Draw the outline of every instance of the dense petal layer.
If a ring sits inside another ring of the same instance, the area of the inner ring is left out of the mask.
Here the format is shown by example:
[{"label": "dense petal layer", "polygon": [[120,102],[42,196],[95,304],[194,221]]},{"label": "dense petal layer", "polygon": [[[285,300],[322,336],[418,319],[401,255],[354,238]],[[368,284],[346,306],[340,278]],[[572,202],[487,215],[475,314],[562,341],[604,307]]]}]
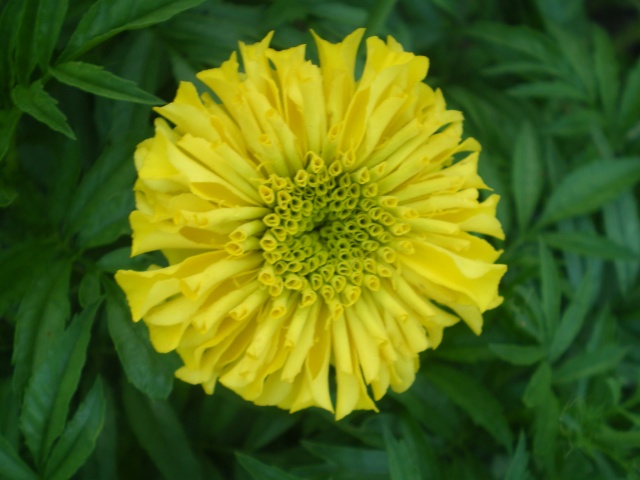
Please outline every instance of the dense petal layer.
[{"label": "dense petal layer", "polygon": [[175,375],[212,393],[218,381],[256,405],[276,405],[292,411],[314,406],[333,412],[338,420],[356,409],[373,409],[389,388],[401,393],[412,385],[420,363],[419,353],[440,344],[445,329],[462,320],[478,335],[482,329],[482,314],[502,302],[497,288],[507,266],[495,264],[501,252],[476,234],[505,237],[496,216],[497,194],[480,201],[480,190],[487,188],[477,172],[480,146],[474,139],[462,139],[462,114],[447,109],[442,93],[424,84],[430,61],[406,51],[393,39],[367,38],[367,56],[361,78],[355,78],[356,54],[364,32],[361,28],[335,45],[314,34],[321,66],[305,60],[305,46],[279,51],[270,48],[271,34],[255,45],[240,44],[241,63],[235,53],[221,66],[197,74],[221,103],[183,81],[172,104],[156,109],[165,119],[156,120],[156,136],[139,144],[135,157],[138,179],[135,186],[137,210],[131,214],[134,255],[160,249],[169,263],[143,272],[119,271],[115,278],[125,292],[135,321],[142,319],[149,328],[152,343],[159,352],[178,351],[184,364]]}]

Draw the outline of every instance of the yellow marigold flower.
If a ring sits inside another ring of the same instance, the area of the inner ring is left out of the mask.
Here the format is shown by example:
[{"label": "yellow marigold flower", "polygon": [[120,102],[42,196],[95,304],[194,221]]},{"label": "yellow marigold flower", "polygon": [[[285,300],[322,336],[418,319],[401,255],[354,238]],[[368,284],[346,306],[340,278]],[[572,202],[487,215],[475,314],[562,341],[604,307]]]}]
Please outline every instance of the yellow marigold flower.
[{"label": "yellow marigold flower", "polygon": [[[133,255],[161,249],[171,266],[141,272],[119,271],[115,278],[127,295],[134,321],[145,320],[154,347],[160,352],[178,351],[184,363],[175,375],[212,393],[218,381],[248,400],[295,411],[315,405],[333,412],[338,420],[355,409],[376,409],[375,402],[390,388],[401,393],[411,385],[419,365],[419,352],[439,345],[445,328],[463,319],[477,335],[482,329],[482,312],[499,305],[498,284],[507,266],[494,264],[500,253],[472,232],[504,238],[495,214],[498,195],[478,201],[478,189],[487,188],[477,173],[479,144],[473,139],[462,140],[462,113],[446,109],[441,92],[424,84],[429,59],[404,51],[398,41],[367,38],[367,58],[360,80],[354,78],[356,54],[364,30],[358,30],[334,45],[316,36],[320,67],[305,59],[305,45],[278,52],[269,47],[271,35],[255,45],[240,44],[242,72],[235,53],[221,66],[197,75],[217,96],[199,95],[192,83],[182,82],[174,102],[156,110],[175,127],[158,118],[154,137],[141,143],[134,157],[139,176],[135,186],[137,207],[130,217],[133,233]],[[329,387],[332,374],[336,384],[335,407]]]}]

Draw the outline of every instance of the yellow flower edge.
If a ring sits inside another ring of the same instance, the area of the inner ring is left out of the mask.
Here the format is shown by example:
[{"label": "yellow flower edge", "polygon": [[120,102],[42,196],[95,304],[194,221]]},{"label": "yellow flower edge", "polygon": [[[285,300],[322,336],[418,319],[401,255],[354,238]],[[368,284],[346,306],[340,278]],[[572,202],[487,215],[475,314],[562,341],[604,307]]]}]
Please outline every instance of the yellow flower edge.
[{"label": "yellow flower edge", "polygon": [[480,146],[473,138],[462,141],[462,113],[447,109],[441,92],[424,84],[429,59],[404,51],[396,40],[366,39],[367,58],[360,80],[354,77],[356,55],[364,30],[357,30],[335,45],[315,36],[321,66],[305,60],[305,45],[278,52],[270,47],[271,34],[255,45],[240,44],[242,70],[234,53],[221,67],[199,72],[198,77],[216,96],[198,94],[193,84],[181,82],[174,102],[155,110],[165,119],[156,119],[155,136],[140,143],[135,154],[137,208],[129,217],[133,231],[132,256],[160,249],[170,265],[142,272],[118,271],[115,279],[126,294],[134,321],[145,321],[154,347],[159,352],[177,351],[184,364],[175,375],[187,383],[200,384],[211,395],[217,381],[257,405],[276,405],[292,412],[314,406],[330,410],[338,420],[357,409],[373,410],[390,387],[398,393],[410,388],[419,367],[419,352],[439,346],[445,328],[463,320],[477,335],[482,331],[482,313],[501,304],[498,286],[507,266],[494,263],[501,253],[476,234],[505,238],[496,216],[497,194],[479,202],[479,190],[487,188],[476,171]]}]

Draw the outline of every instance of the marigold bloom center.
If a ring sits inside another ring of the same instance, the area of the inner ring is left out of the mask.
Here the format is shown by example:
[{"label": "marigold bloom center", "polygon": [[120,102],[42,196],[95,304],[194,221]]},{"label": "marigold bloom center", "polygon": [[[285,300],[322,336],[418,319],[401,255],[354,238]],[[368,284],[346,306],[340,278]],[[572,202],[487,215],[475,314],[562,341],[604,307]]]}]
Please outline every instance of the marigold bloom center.
[{"label": "marigold bloom center", "polygon": [[[380,286],[378,276],[390,276],[390,265],[396,262],[395,250],[390,246],[396,237],[408,232],[410,228],[408,224],[397,221],[393,210],[398,202],[392,197],[378,198],[377,178],[384,169],[380,167],[373,172],[364,167],[354,172],[345,171],[344,160],[335,159],[328,166],[320,156],[310,153],[306,162],[308,168],[299,170],[293,178],[272,175],[259,186],[259,194],[272,211],[262,218],[262,225],[256,224],[255,229],[265,230],[259,241],[266,262],[258,277],[262,284],[268,286],[270,295],[274,297],[281,295],[284,289],[300,292],[300,307],[310,306],[319,298],[329,305],[335,317],[339,316],[343,308],[354,304],[360,297],[362,287],[376,292]],[[225,246],[231,254],[243,254],[243,242],[247,242],[245,225],[230,237],[238,239]]]}]

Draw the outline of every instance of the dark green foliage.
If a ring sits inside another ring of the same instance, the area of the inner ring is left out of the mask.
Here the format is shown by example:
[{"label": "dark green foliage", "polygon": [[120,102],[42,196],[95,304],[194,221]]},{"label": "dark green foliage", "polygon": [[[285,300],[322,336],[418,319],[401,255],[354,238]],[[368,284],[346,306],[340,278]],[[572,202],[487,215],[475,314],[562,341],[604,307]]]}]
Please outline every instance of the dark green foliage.
[{"label": "dark green foliage", "polygon": [[[640,6],[637,1],[473,0],[247,0],[236,2],[217,0],[0,0],[0,429],[0,479],[284,479],[442,479],[640,479],[640,227]],[[177,357],[154,352],[143,323],[134,324],[112,273],[121,268],[142,269],[163,259],[152,254],[130,259],[128,214],[134,208],[132,155],[137,143],[152,134],[152,106],[171,99],[180,80],[195,81],[195,72],[221,64],[240,41],[253,42],[275,29],[274,46],[283,48],[311,41],[310,28],[333,42],[363,25],[370,34],[394,35],[407,49],[430,57],[429,84],[442,89],[450,107],[465,112],[465,132],[483,144],[480,167],[484,181],[502,196],[498,212],[506,233],[503,260],[510,268],[501,286],[504,304],[485,315],[484,333],[477,338],[463,324],[447,330],[441,347],[423,355],[415,384],[405,393],[390,393],[379,403],[380,413],[357,412],[336,423],[330,414],[316,410],[290,413],[246,403],[219,385],[212,397],[173,378]]]}]

